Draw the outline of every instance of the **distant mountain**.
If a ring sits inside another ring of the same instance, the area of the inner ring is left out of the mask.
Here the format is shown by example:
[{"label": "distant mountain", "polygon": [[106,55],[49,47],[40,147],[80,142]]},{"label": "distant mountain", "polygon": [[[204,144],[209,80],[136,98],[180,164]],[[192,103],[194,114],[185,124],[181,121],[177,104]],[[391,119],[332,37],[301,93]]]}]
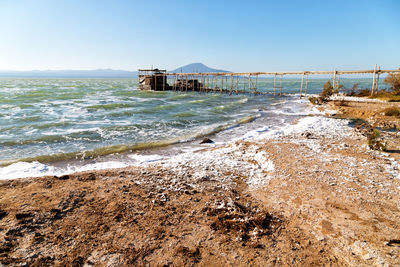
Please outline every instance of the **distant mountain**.
[{"label": "distant mountain", "polygon": [[[96,70],[43,70],[21,71],[14,71],[0,70],[0,77],[11,77],[34,78],[137,78],[139,72],[135,71],[118,70],[108,69],[98,69]],[[168,72],[181,73],[179,72],[187,73],[191,73],[196,72],[200,73],[213,72],[228,72],[230,71],[215,69],[211,68],[201,63],[193,63],[178,68]]]},{"label": "distant mountain", "polygon": [[31,77],[44,78],[132,78],[137,77],[137,72],[135,71],[116,70],[110,69],[98,69],[96,70],[43,70],[21,71],[0,71],[0,77],[26,77],[33,78]]},{"label": "distant mountain", "polygon": [[186,65],[171,71],[168,72],[173,73],[197,73],[216,72],[231,72],[226,70],[214,69],[209,67],[201,63],[193,63]]}]

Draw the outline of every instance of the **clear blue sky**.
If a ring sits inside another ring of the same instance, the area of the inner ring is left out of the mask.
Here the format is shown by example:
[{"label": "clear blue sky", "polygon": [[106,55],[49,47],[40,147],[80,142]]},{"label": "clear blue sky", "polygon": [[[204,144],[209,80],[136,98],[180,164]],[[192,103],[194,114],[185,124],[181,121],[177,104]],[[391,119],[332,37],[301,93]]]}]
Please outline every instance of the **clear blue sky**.
[{"label": "clear blue sky", "polygon": [[0,0],[0,70],[65,69],[88,69],[107,68],[132,70],[153,65],[161,68],[172,69],[189,63],[200,62],[212,67],[238,71],[263,71],[327,69],[370,69],[376,62],[386,68],[400,68],[400,1],[367,1],[322,1],[231,1],[175,1],[61,0]]}]

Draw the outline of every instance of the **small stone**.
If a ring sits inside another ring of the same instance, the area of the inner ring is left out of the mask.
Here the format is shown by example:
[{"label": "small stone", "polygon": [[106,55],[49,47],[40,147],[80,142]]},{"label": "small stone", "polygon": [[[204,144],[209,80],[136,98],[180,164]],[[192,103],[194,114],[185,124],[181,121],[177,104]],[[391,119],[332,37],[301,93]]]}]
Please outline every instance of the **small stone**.
[{"label": "small stone", "polygon": [[208,138],[204,138],[200,143],[200,144],[213,143],[214,143],[214,141]]},{"label": "small stone", "polygon": [[55,179],[63,180],[67,180],[71,178],[70,177],[69,175],[63,175],[59,177],[58,176],[54,176]]}]

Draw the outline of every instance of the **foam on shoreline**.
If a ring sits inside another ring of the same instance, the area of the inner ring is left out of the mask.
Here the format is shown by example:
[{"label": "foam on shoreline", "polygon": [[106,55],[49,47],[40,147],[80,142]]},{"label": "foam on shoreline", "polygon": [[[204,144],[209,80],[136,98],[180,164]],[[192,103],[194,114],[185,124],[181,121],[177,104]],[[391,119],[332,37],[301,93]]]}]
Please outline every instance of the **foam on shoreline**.
[{"label": "foam on shoreline", "polygon": [[[226,169],[235,168],[242,168],[248,171],[254,179],[250,184],[261,184],[261,178],[264,174],[258,170],[260,165],[262,169],[273,170],[273,163],[269,162],[266,155],[259,155],[253,151],[246,151],[239,159],[235,158],[235,154],[241,149],[234,144],[238,141],[251,141],[258,142],[268,139],[278,139],[284,136],[291,136],[307,132],[311,132],[317,135],[321,135],[333,137],[344,136],[351,132],[348,124],[348,120],[341,120],[324,117],[324,113],[309,105],[304,105],[309,101],[306,99],[292,99],[287,101],[282,107],[283,110],[289,102],[293,102],[294,108],[288,111],[272,110],[273,113],[282,113],[281,115],[299,116],[301,118],[294,124],[290,124],[283,122],[277,125],[261,125],[256,129],[250,130],[238,137],[234,137],[225,142],[217,142],[217,149],[203,151],[199,153],[193,153],[197,150],[209,147],[210,145],[199,145],[192,147],[177,155],[169,156],[164,156],[156,154],[152,155],[145,155],[137,153],[130,154],[122,160],[116,160],[93,162],[78,166],[74,165],[69,165],[62,167],[56,167],[49,164],[44,164],[36,161],[32,162],[17,162],[6,167],[0,168],[0,179],[9,179],[69,174],[84,171],[99,170],[128,167],[129,166],[147,166],[153,164],[160,164],[166,167],[179,169],[179,166],[185,165],[200,169],[209,166],[219,166]],[[240,162],[243,162],[243,157],[256,160],[259,166],[245,166]],[[236,129],[228,129],[232,132]],[[216,147],[216,143],[210,146]]]}]

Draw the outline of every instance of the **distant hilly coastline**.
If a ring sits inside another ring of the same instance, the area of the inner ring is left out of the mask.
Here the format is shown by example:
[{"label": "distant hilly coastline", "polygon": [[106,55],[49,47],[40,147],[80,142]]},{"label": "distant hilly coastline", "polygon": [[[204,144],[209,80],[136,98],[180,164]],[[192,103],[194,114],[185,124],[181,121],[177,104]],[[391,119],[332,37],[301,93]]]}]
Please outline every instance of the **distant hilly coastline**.
[{"label": "distant hilly coastline", "polygon": [[96,70],[44,70],[22,71],[0,71],[0,77],[6,77],[29,78],[130,78],[137,77],[137,71],[130,71],[107,69],[98,69]]},{"label": "distant hilly coastline", "polygon": [[231,72],[224,70],[211,68],[201,63],[192,63],[187,65],[186,65],[171,71],[168,72],[173,73],[197,73],[216,72]]},{"label": "distant hilly coastline", "polygon": [[[16,71],[0,70],[0,77],[21,78],[135,78],[139,75],[137,71],[116,70],[110,69],[99,69],[95,70],[43,70],[21,71]],[[174,69],[176,70],[169,71],[170,73],[191,72],[205,73],[206,72],[228,72],[230,71],[215,69],[211,68],[201,63],[193,63]]]}]

